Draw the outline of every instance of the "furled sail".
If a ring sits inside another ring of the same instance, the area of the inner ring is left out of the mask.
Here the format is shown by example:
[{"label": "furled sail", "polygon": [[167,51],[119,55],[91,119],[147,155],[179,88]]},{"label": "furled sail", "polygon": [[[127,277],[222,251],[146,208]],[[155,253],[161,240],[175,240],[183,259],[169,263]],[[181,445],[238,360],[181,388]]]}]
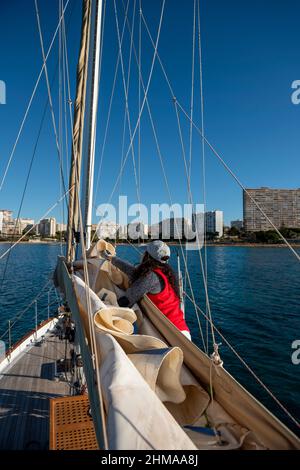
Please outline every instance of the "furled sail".
[{"label": "furled sail", "polygon": [[91,25],[91,0],[84,0],[82,10],[82,25],[80,50],[77,69],[77,78],[76,97],[74,111],[73,136],[72,157],[71,162],[69,182],[69,204],[67,234],[67,262],[73,260],[75,255],[75,247],[73,243],[74,231],[78,231],[79,217],[79,204],[80,182],[83,136],[83,132],[85,112],[86,92],[88,67],[89,41]]}]

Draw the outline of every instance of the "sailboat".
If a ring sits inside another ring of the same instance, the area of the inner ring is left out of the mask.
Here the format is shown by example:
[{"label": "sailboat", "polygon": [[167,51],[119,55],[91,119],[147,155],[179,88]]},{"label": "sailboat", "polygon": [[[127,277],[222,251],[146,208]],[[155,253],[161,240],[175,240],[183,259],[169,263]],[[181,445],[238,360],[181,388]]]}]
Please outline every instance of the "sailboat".
[{"label": "sailboat", "polygon": [[[269,411],[227,372],[220,357],[217,342],[213,341],[213,353],[208,355],[182,334],[157,308],[147,296],[131,308],[119,307],[118,299],[129,285],[125,274],[113,265],[103,256],[104,252],[115,254],[117,248],[104,239],[92,244],[92,208],[100,59],[103,21],[103,0],[83,0],[81,38],[77,75],[77,87],[74,114],[72,152],[68,194],[69,205],[66,255],[58,258],[54,279],[63,301],[57,318],[48,320],[12,349],[0,364],[0,372],[5,375],[14,368],[22,375],[20,367],[27,353],[38,347],[50,348],[51,342],[57,345],[52,355],[56,362],[62,355],[59,339],[62,331],[76,327],[74,347],[71,354],[73,366],[69,394],[62,382],[52,382],[50,413],[50,449],[62,449],[159,450],[233,450],[300,449],[300,442],[296,435]],[[214,333],[215,328],[209,316],[209,323]],[[35,395],[48,393],[39,389]],[[144,102],[147,106],[146,87]],[[157,54],[157,41],[153,47]],[[81,402],[85,410],[81,414]]]}]

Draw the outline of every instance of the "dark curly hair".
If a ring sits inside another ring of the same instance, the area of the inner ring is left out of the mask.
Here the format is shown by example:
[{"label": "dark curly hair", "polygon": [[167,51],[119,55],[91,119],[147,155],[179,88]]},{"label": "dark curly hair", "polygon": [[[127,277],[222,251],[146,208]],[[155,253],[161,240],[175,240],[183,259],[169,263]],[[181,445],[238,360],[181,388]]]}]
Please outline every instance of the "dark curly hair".
[{"label": "dark curly hair", "polygon": [[145,277],[149,272],[153,271],[158,268],[163,272],[167,278],[171,286],[179,299],[179,295],[180,296],[179,292],[177,279],[175,274],[173,270],[170,265],[160,262],[156,260],[146,251],[141,262],[136,268],[134,273],[132,277],[132,283],[142,277]]}]

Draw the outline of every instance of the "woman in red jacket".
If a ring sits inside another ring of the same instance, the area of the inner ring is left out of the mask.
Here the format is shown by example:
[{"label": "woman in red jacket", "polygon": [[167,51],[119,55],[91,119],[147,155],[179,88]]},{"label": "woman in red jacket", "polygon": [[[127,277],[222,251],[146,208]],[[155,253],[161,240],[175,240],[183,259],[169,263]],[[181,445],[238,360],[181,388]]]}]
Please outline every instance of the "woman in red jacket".
[{"label": "woman in red jacket", "polygon": [[180,304],[178,284],[176,277],[172,269],[168,263],[170,256],[170,249],[164,242],[157,240],[147,244],[146,251],[140,264],[136,267],[125,261],[106,252],[104,256],[127,275],[130,282],[130,286],[118,301],[119,305],[125,307],[130,307],[137,302],[146,294],[162,313],[189,339],[191,338],[189,329],[185,321],[183,312],[180,308]]}]

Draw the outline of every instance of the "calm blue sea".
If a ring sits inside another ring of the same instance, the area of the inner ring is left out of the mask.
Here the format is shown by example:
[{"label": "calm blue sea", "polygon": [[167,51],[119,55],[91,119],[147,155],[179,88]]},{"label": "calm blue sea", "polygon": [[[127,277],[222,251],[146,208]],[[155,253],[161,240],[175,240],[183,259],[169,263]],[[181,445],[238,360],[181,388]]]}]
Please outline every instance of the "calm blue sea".
[{"label": "calm blue sea", "polygon": [[[293,341],[300,338],[300,267],[295,257],[286,248],[218,247],[207,247],[208,285],[211,309],[215,324],[256,373],[283,403],[295,417],[300,418],[300,365],[294,365],[291,360],[292,350],[291,345]],[[12,319],[25,308],[40,291],[46,282],[51,276],[61,249],[59,245],[41,245],[19,244],[11,253],[0,295],[0,336],[6,330],[8,319]],[[296,429],[283,414],[275,403],[266,393],[221,340],[220,352],[226,369],[254,395],[294,430]],[[188,255],[190,275],[196,299],[204,310],[205,304],[202,277],[200,273],[198,252],[190,251]],[[17,340],[27,331],[34,326],[34,305],[13,328],[13,341]],[[186,317],[191,330],[194,342],[202,347],[198,325],[192,306],[188,302]],[[121,246],[117,248],[119,255],[136,264],[139,260],[139,254],[131,247]],[[47,305],[48,289],[38,302],[38,311],[39,321],[47,317]],[[6,262],[4,257],[0,262],[0,290]],[[172,262],[176,267],[176,253],[179,248],[172,246]],[[56,298],[53,290],[50,294],[53,310],[56,306]],[[0,255],[7,249],[8,245],[0,243]],[[202,321],[203,330],[206,330],[205,321]]]}]

